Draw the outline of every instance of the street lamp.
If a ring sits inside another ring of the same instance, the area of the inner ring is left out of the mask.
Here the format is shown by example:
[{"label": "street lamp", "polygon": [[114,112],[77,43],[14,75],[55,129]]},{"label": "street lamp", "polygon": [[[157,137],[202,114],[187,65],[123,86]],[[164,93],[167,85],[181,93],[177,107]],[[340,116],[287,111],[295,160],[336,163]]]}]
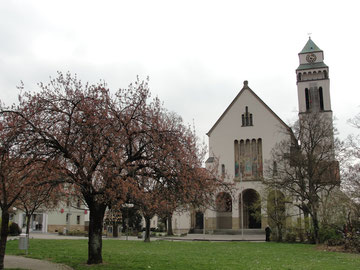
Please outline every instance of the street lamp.
[{"label": "street lamp", "polygon": [[129,215],[128,211],[129,211],[128,209],[134,207],[134,204],[128,203],[126,203],[122,205],[125,208],[127,208],[127,216],[125,219],[126,223],[126,240],[128,240],[128,235],[129,219]]},{"label": "street lamp", "polygon": [[240,195],[241,203],[240,201],[241,205],[241,230],[242,240],[244,240],[244,225],[243,204],[243,193],[242,178],[242,174],[240,171],[240,185],[241,197]]}]

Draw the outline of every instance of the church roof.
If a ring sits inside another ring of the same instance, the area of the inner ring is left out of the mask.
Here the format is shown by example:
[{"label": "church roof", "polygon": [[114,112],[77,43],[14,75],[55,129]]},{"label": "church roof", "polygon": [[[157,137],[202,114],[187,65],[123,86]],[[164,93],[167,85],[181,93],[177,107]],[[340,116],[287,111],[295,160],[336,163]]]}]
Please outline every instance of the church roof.
[{"label": "church roof", "polygon": [[321,52],[322,50],[312,41],[310,37],[309,36],[309,40],[308,41],[300,53],[300,54],[305,53],[317,52]]},{"label": "church roof", "polygon": [[248,81],[244,81],[244,85],[240,92],[238,94],[231,103],[226,109],[207,134],[209,136],[210,136],[212,131],[215,129],[218,124],[224,117],[230,109],[235,103],[238,98],[247,90],[263,105],[274,117],[278,119],[281,124],[283,124],[286,129],[290,129],[286,123],[278,116],[272,111],[270,107],[265,104],[255,93],[255,92],[251,90],[248,86]]},{"label": "church roof", "polygon": [[316,62],[314,63],[300,64],[298,68],[297,67],[297,71],[300,70],[312,69],[321,68],[327,68],[328,66],[323,62]]}]

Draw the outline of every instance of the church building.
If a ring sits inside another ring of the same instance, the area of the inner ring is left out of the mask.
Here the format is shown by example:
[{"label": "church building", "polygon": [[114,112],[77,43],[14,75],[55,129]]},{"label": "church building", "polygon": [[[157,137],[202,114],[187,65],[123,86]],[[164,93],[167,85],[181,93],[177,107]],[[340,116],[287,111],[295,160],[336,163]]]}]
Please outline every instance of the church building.
[{"label": "church building", "polygon": [[[260,219],[253,216],[254,211],[266,212],[266,203],[261,203],[256,210],[253,205],[265,196],[262,181],[266,176],[267,164],[271,157],[271,152],[274,146],[290,135],[283,130],[290,129],[285,122],[268,106],[262,100],[250,87],[248,81],[244,81],[243,87],[228,107],[207,133],[209,140],[209,157],[206,163],[207,168],[218,163],[220,175],[227,181],[236,185],[235,193],[219,192],[215,201],[226,202],[216,206],[215,209],[208,209],[204,212],[194,211],[190,216],[190,228],[197,230],[204,229],[208,232],[224,231],[229,230],[235,233],[243,229],[263,229],[267,226],[266,214]],[[321,112],[332,118],[329,83],[329,68],[324,62],[324,53],[310,38],[298,55],[300,64],[296,71],[298,97],[299,115],[310,112]]]}]

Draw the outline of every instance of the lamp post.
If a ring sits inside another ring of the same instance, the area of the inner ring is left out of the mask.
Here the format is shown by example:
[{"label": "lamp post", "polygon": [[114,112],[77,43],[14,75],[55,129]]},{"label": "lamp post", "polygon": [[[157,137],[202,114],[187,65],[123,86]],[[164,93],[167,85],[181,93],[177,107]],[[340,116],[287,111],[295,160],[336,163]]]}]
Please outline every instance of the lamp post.
[{"label": "lamp post", "polygon": [[206,208],[203,213],[203,235],[205,235],[205,231],[206,221],[206,214],[205,216],[206,212]]},{"label": "lamp post", "polygon": [[126,224],[126,240],[128,240],[128,235],[129,219],[129,208],[135,207],[133,206],[135,205],[130,203],[126,203],[121,206],[125,207],[127,210],[127,217],[125,218]]},{"label": "lamp post", "polygon": [[68,208],[67,218],[66,229],[66,235],[69,235],[69,233],[71,229],[71,219],[70,221],[72,213],[71,212],[71,205],[69,201]]},{"label": "lamp post", "polygon": [[242,178],[242,174],[240,171],[240,185],[241,197],[240,195],[241,202],[240,200],[241,206],[241,230],[242,240],[244,240],[244,225],[243,204],[243,193]]}]

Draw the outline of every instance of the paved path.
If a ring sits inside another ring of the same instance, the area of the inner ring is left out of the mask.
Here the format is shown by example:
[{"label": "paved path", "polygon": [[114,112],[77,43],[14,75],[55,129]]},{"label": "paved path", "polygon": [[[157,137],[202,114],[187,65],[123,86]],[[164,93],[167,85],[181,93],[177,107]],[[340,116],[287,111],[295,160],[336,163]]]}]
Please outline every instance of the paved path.
[{"label": "paved path", "polygon": [[58,264],[47,261],[28,258],[17,256],[6,255],[5,258],[4,265],[5,263],[5,268],[18,268],[30,270],[72,270],[72,268],[68,266],[62,264]]},{"label": "paved path", "polygon": [[207,234],[187,234],[186,236],[180,237],[164,237],[163,239],[167,240],[184,241],[247,241],[264,242],[265,240],[265,236],[260,234],[243,235],[227,235]]},{"label": "paved path", "polygon": [[[160,239],[171,240],[194,241],[265,241],[265,234],[244,234],[243,238],[241,234],[231,235],[205,234],[188,234],[185,236],[162,237],[150,238],[154,240]],[[69,239],[73,240],[78,239],[88,240],[88,237],[78,236],[64,236],[52,233],[30,233],[30,239]],[[143,240],[133,236],[127,237],[123,235],[117,238],[107,237],[103,237],[103,240],[126,240],[128,237],[128,240],[137,240],[141,241]],[[17,237],[8,237],[8,240],[14,239],[18,239],[20,237],[16,236]]]}]

